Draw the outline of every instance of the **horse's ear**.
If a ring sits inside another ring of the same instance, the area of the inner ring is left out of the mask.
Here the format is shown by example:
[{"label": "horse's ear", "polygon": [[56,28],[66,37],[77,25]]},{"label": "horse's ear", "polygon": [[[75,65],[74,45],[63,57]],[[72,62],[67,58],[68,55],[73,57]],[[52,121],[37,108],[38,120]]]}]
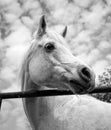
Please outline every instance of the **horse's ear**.
[{"label": "horse's ear", "polygon": [[67,27],[66,25],[62,33],[62,36],[65,37],[67,33]]},{"label": "horse's ear", "polygon": [[39,36],[43,36],[46,32],[46,25],[45,16],[43,15],[40,19],[39,26],[37,34]]}]

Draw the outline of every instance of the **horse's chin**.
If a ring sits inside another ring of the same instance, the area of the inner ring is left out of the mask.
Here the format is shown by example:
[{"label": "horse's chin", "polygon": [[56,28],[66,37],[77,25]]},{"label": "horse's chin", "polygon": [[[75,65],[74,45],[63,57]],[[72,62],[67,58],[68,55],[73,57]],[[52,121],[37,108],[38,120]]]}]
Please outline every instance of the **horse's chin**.
[{"label": "horse's chin", "polygon": [[85,94],[89,93],[85,90],[83,88],[81,85],[75,84],[74,86],[73,84],[73,89],[71,86],[71,91],[75,94]]},{"label": "horse's chin", "polygon": [[86,85],[82,85],[84,84],[77,82],[73,82],[71,83],[70,81],[70,88],[73,93],[80,94],[87,94],[93,90],[94,86],[95,85],[90,84]]}]

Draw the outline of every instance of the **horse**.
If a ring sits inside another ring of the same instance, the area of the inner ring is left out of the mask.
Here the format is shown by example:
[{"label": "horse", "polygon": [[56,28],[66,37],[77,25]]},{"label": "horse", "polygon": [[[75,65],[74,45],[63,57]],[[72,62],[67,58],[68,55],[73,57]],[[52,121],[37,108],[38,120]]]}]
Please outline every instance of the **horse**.
[{"label": "horse", "polygon": [[[56,96],[48,97],[50,96],[44,97],[23,98],[23,104],[24,110],[28,119],[33,130],[111,130],[111,104],[106,103],[98,100],[92,97],[87,94],[89,92],[95,87],[95,74],[91,68],[86,64],[75,56],[73,54],[68,44],[65,39],[67,31],[67,26],[60,34],[48,28],[44,15],[40,19],[37,31],[34,34],[30,47],[25,55],[21,69],[21,81],[22,91],[33,90],[51,90],[55,89],[62,90],[71,90],[75,95]],[[85,95],[79,95],[82,93],[87,93]]]}]

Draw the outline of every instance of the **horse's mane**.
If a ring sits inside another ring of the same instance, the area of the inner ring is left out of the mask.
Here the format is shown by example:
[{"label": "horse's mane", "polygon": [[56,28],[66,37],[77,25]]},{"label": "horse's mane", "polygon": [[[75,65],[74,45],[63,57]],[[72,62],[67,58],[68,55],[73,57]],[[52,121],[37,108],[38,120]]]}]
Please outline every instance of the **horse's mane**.
[{"label": "horse's mane", "polygon": [[27,55],[25,55],[22,65],[21,64],[20,76],[22,89],[22,91],[25,83],[25,80],[27,80],[26,77],[26,72],[28,75],[28,65],[30,57],[30,54],[28,50]]},{"label": "horse's mane", "polygon": [[28,66],[29,62],[35,51],[34,52],[34,48],[35,46],[33,42],[32,43],[32,44],[29,48],[25,55],[21,66],[20,73],[20,77],[22,89],[22,91],[25,83],[25,81],[26,83],[28,79],[26,78],[29,78],[29,73]]}]

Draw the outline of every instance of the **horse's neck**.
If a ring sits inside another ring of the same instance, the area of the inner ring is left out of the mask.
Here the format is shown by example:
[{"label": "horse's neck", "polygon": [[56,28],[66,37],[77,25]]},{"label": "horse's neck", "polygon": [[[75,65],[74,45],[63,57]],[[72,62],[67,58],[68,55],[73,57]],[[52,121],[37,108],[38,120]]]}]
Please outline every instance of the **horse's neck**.
[{"label": "horse's neck", "polygon": [[[81,103],[82,102],[80,97],[78,96],[57,96],[55,97],[48,97],[30,98],[30,99],[28,98],[24,100],[24,103],[25,111],[33,129],[36,130],[54,130],[58,127],[58,130],[66,130],[67,126],[67,122],[66,125],[64,122],[67,118],[72,116],[71,109],[73,109],[73,113],[75,108],[75,112],[77,108]],[[75,118],[75,122],[76,122],[76,118],[74,117]]]},{"label": "horse's neck", "polygon": [[[54,123],[54,128],[55,126],[55,124],[59,124],[54,122],[59,118],[65,118],[65,115],[67,118],[67,113],[64,113],[64,111],[66,111],[70,109],[69,107],[74,106],[74,105],[69,105],[72,100],[72,96],[58,96],[56,97],[45,97],[33,98],[29,98],[23,99],[23,102],[26,114],[34,130],[38,130],[39,129],[37,128],[42,126],[43,127],[39,130],[43,129],[44,130],[46,126],[48,123],[45,122],[52,122],[52,124]],[[33,86],[35,85],[34,83],[29,80],[31,79],[27,79],[27,80],[24,84],[23,90],[26,90],[33,89],[38,86]],[[73,99],[73,104],[76,102],[76,101],[77,96],[74,101]],[[47,128],[47,130],[51,129],[49,128]],[[45,89],[44,87],[41,89]],[[40,89],[39,87],[38,89]],[[36,89],[37,91],[37,88]]]},{"label": "horse's neck", "polygon": [[[94,123],[97,122],[100,118],[101,120],[101,116],[104,118],[102,113],[104,113],[108,115],[110,111],[108,112],[107,112],[109,107],[103,103],[96,100],[91,97],[89,97],[86,95],[82,96],[64,96],[50,97],[46,97],[34,98],[26,99],[24,104],[26,110],[27,116],[30,122],[33,129],[34,130],[70,130],[68,129],[72,130],[76,129],[77,130],[90,130],[88,129],[94,130],[100,127],[102,129],[101,124],[107,123],[108,121],[109,128],[111,125],[110,125],[111,115],[110,115],[108,119],[102,119],[104,120],[97,124]],[[93,125],[95,124],[94,129],[93,127],[91,128],[92,123]],[[107,107],[107,111],[106,109]]]},{"label": "horse's neck", "polygon": [[[102,120],[99,124],[95,124],[95,122],[102,118],[101,117],[101,116],[104,117],[104,113],[109,116],[110,112],[111,105],[101,102],[89,96],[89,97],[85,95],[83,96],[65,96],[49,97],[31,98],[27,98],[23,100],[24,104],[25,111],[33,129],[34,130],[70,130],[68,129],[72,130],[76,129],[77,130],[82,130],[90,129],[91,125],[94,124],[94,129],[92,128],[91,130],[97,129],[95,128],[99,126],[101,127],[101,124],[104,124],[104,120],[107,123],[107,121],[110,125],[111,115],[107,118],[109,119],[102,119],[103,121]],[[28,80],[27,84],[25,84],[24,90],[31,89],[32,86],[33,90],[36,86],[34,86],[34,84]],[[83,127],[84,124],[84,129]]]},{"label": "horse's neck", "polygon": [[[76,102],[76,100],[73,100],[72,102],[72,96],[63,96],[61,97],[46,97],[34,98],[26,99],[24,103],[26,113],[29,120],[33,129],[36,130],[40,129],[41,130],[46,130],[44,129],[51,130],[51,129],[54,130],[57,124],[60,128],[61,124],[58,123],[60,123],[66,119],[67,119],[68,115],[68,112],[71,110],[72,106],[74,110],[74,105]],[[62,127],[66,127],[63,124]],[[65,130],[65,128],[63,128],[61,130]],[[59,127],[58,130],[60,130],[60,129]]]}]

